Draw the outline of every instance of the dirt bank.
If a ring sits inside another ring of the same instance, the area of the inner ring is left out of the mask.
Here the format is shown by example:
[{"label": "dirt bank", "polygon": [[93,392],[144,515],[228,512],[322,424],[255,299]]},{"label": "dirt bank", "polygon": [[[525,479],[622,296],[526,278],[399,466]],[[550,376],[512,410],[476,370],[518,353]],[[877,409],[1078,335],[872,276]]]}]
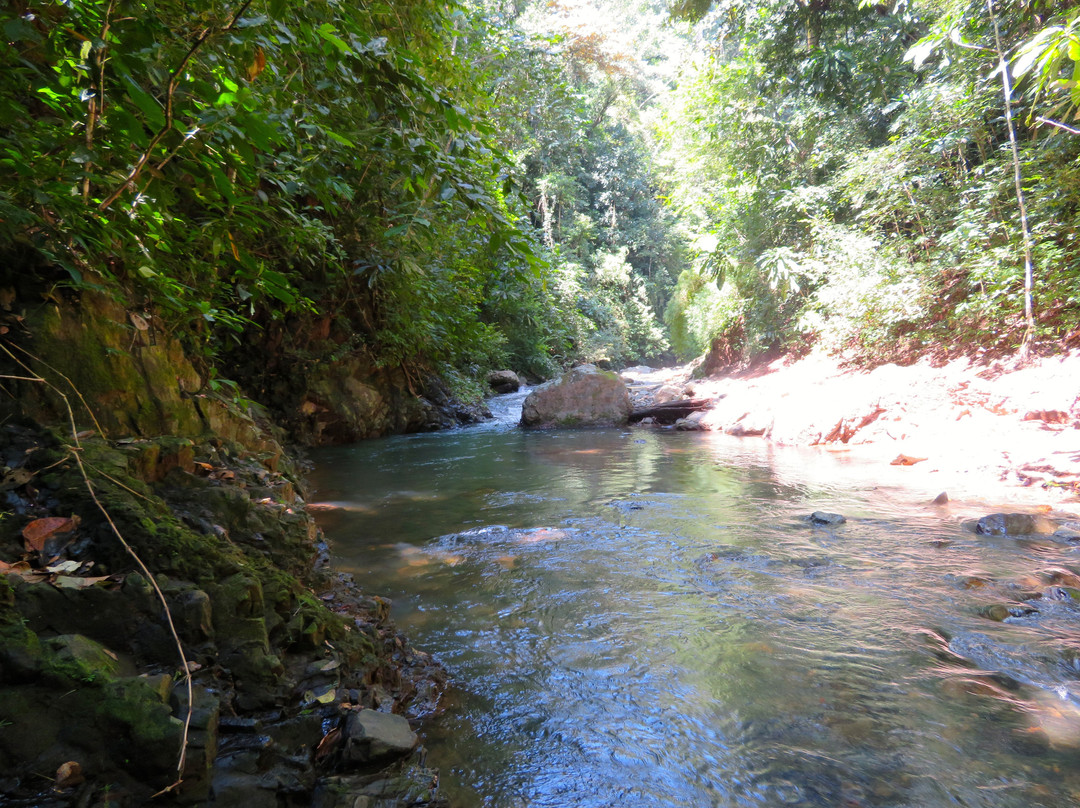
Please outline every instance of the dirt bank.
[{"label": "dirt bank", "polygon": [[885,365],[871,370],[844,368],[835,358],[816,353],[800,359],[783,358],[743,370],[702,379],[692,379],[693,365],[655,371],[638,368],[623,372],[639,404],[674,397],[713,398],[713,405],[679,424],[683,428],[713,430],[747,438],[764,438],[780,444],[822,447],[822,451],[850,453],[868,462],[882,480],[944,491],[952,498],[1008,502],[1030,506],[1063,504],[1080,500],[1080,351],[1037,360],[1021,369],[1002,362],[986,365],[963,359],[936,366],[928,359],[909,366]]}]

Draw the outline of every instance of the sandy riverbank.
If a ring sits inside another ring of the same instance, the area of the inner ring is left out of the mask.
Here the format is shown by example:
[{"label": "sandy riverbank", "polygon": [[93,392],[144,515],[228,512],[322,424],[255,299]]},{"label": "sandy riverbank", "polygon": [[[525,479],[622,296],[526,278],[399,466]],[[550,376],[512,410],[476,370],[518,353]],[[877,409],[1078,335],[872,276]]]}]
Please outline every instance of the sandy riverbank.
[{"label": "sandy riverbank", "polygon": [[1005,363],[977,364],[963,358],[938,367],[926,359],[910,366],[885,365],[871,370],[843,368],[834,357],[814,353],[797,361],[785,358],[733,373],[699,380],[691,378],[692,366],[655,370],[633,368],[623,372],[638,403],[683,396],[715,399],[711,409],[693,415],[688,426],[787,445],[816,446],[822,451],[851,453],[887,482],[946,492],[950,498],[1001,502],[1019,507],[1057,506],[1080,503],[1080,352],[1073,351],[1016,368]]}]

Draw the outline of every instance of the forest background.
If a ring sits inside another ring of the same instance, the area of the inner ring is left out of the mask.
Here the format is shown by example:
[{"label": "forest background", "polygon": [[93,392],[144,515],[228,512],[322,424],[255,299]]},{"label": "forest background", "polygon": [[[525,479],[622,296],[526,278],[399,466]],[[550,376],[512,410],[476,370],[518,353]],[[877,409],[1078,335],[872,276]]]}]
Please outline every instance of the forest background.
[{"label": "forest background", "polygon": [[304,379],[305,369],[351,356],[410,377],[435,372],[461,397],[477,397],[485,371],[506,366],[542,379],[581,359],[616,366],[712,354],[727,363],[817,345],[855,362],[911,361],[920,355],[1043,350],[1080,341],[1080,121],[1080,11],[1069,2],[860,2],[853,0],[637,0],[314,2],[211,0],[193,8],[176,0],[11,1],[0,13],[0,282],[5,300],[67,301],[91,290],[124,306],[133,336],[149,330],[181,341],[209,391],[269,400],[285,378]]}]

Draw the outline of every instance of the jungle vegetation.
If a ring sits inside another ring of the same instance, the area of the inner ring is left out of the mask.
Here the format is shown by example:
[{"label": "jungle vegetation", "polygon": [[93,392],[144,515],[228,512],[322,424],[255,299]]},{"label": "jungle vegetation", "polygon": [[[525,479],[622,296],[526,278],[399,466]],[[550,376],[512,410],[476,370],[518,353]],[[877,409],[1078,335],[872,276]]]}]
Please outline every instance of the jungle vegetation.
[{"label": "jungle vegetation", "polygon": [[1077,341],[1080,321],[1080,120],[1080,11],[1068,2],[805,0],[469,0],[449,4],[418,0],[208,0],[195,6],[173,0],[8,0],[0,15],[0,257],[6,286],[35,280],[49,296],[98,289],[125,303],[136,329],[148,321],[183,340],[213,386],[244,385],[279,366],[361,354],[375,366],[431,368],[466,390],[485,370],[507,366],[542,378],[579,359],[621,365],[694,356],[717,344],[739,359],[818,343],[857,362],[903,360],[928,352],[1004,350]]}]

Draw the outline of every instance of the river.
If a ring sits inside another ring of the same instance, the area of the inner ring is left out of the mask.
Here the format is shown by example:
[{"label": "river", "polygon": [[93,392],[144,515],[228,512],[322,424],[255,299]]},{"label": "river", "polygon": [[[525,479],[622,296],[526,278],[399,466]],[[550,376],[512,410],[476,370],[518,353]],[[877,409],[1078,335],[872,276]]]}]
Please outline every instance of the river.
[{"label": "river", "polygon": [[[502,420],[446,433],[395,437],[318,451],[311,480],[317,499],[338,507],[320,514],[339,568],[353,573],[363,589],[391,597],[400,628],[447,667],[454,683],[443,713],[424,724],[424,745],[454,806],[623,808],[936,806],[1058,808],[1080,804],[1080,608],[1062,588],[1080,549],[1047,540],[976,536],[961,521],[984,513],[930,506],[922,496],[876,484],[868,469],[821,451],[779,448],[757,439],[645,429],[525,432],[509,425],[521,395],[496,400]],[[808,518],[815,510],[842,513],[844,524],[816,525]],[[994,604],[1007,604],[1019,615],[1000,622],[982,616]]]}]

